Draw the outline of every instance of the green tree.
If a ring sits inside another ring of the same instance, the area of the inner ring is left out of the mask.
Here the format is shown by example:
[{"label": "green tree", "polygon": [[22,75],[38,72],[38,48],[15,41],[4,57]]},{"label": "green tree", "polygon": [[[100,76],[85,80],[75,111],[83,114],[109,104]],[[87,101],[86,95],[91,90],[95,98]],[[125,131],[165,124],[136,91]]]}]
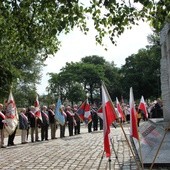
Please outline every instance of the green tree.
[{"label": "green tree", "polygon": [[151,46],[145,49],[140,49],[137,54],[133,54],[127,58],[126,59],[126,64],[122,66],[121,71],[122,83],[124,94],[127,99],[129,95],[129,91],[130,87],[133,87],[134,92],[136,99],[140,99],[142,95],[146,98],[154,97],[160,97],[160,76],[159,72],[160,68],[160,61],[161,55],[160,46]]}]

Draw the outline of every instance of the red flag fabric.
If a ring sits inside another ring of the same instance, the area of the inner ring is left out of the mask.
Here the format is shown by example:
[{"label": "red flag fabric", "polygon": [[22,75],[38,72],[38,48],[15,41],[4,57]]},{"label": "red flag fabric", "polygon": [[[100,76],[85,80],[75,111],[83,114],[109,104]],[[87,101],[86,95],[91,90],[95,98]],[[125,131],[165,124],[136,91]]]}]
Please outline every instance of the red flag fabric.
[{"label": "red flag fabric", "polygon": [[125,121],[125,117],[122,109],[117,97],[116,98],[116,106],[122,120],[123,121]]},{"label": "red flag fabric", "polygon": [[134,99],[133,90],[131,86],[130,91],[130,98],[129,102],[130,110],[130,135],[138,140],[139,140],[138,130],[137,125],[137,117],[135,107]]},{"label": "red flag fabric", "polygon": [[92,121],[92,119],[90,109],[90,105],[88,99],[86,99],[86,102],[84,116],[85,122],[88,123]]},{"label": "red flag fabric", "polygon": [[34,104],[35,108],[35,114],[36,118],[40,119],[42,122],[42,118],[40,108],[38,97],[38,96],[37,94],[36,99]]},{"label": "red flag fabric", "polygon": [[7,103],[6,101],[5,115],[6,117],[4,121],[2,122],[4,122],[4,126],[8,133],[8,134],[12,134],[16,128],[18,124],[18,115],[16,106],[15,101],[11,90],[9,96]]},{"label": "red flag fabric", "polygon": [[144,102],[144,97],[142,95],[138,109],[140,109],[144,112],[145,116],[145,118],[148,118],[148,111],[147,110],[145,100]]},{"label": "red flag fabric", "polygon": [[112,102],[109,95],[107,90],[103,82],[102,87],[102,103],[103,117],[103,121],[104,143],[104,150],[106,153],[106,157],[110,157],[111,155],[110,144],[110,140],[109,136],[110,132],[110,126],[112,123],[112,122],[116,120],[116,115],[115,110],[112,104]]},{"label": "red flag fabric", "polygon": [[86,99],[79,108],[76,113],[77,113],[81,120],[85,122],[87,124],[92,121],[92,119],[90,109],[90,105],[88,99]]}]

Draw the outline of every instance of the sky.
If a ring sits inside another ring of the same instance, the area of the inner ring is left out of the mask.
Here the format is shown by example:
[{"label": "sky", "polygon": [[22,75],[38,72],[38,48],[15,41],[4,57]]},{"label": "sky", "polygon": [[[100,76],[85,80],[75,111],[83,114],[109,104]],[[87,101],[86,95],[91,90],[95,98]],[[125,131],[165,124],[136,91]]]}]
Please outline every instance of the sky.
[{"label": "sky", "polygon": [[108,50],[106,51],[103,49],[105,48],[100,45],[96,45],[95,38],[95,30],[91,29],[89,33],[85,35],[80,31],[77,29],[75,29],[68,34],[66,35],[61,35],[60,39],[61,41],[61,45],[62,45],[60,49],[54,56],[50,56],[45,62],[46,66],[44,67],[42,71],[42,75],[41,84],[37,86],[37,90],[38,94],[42,95],[43,94],[47,94],[46,90],[45,90],[48,85],[48,82],[49,76],[46,74],[51,72],[54,73],[59,73],[61,68],[65,66],[66,62],[79,62],[83,57],[95,55],[103,57],[106,61],[111,62],[113,61],[116,66],[120,68],[121,66],[125,64],[125,59],[131,55],[137,53],[139,49],[144,48],[148,45],[147,36],[152,33],[152,31],[148,23],[146,23],[140,22],[138,26],[133,26],[131,30],[126,30],[117,40],[117,46],[113,45],[109,39],[105,37],[104,43],[106,46]]}]

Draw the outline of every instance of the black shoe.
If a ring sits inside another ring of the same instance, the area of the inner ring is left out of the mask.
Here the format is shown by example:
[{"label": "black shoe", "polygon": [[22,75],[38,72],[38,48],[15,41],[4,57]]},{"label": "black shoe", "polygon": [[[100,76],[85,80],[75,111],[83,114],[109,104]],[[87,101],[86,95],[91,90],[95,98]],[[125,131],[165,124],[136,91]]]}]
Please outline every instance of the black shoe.
[{"label": "black shoe", "polygon": [[1,146],[1,148],[7,148],[5,146]]}]

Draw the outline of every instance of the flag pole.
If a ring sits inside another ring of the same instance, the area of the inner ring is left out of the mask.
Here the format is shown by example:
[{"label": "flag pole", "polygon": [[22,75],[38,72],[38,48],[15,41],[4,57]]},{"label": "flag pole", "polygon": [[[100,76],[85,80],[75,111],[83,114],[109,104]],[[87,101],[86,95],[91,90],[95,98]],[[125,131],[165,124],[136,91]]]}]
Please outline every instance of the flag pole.
[{"label": "flag pole", "polygon": [[[140,169],[140,166],[135,158],[135,156],[132,149],[128,139],[126,135],[121,122],[119,120],[119,124],[122,130],[125,137],[127,143],[129,147],[135,161],[137,166],[138,166],[138,169]],[[115,111],[115,109],[109,94],[103,81],[102,80],[103,87],[104,87],[106,92],[108,96],[110,101],[111,101],[111,105]],[[117,115],[116,116],[117,118]]]},{"label": "flag pole", "polygon": [[149,170],[152,170],[154,163],[159,152],[164,140],[167,133],[169,129],[170,128],[167,128],[162,139],[157,151],[154,158],[150,168]]},{"label": "flag pole", "polygon": [[[138,142],[139,144],[139,149],[141,160],[142,165],[142,169],[144,170],[143,160],[141,148],[140,137],[139,138]],[[138,135],[139,137],[139,132]]]}]

